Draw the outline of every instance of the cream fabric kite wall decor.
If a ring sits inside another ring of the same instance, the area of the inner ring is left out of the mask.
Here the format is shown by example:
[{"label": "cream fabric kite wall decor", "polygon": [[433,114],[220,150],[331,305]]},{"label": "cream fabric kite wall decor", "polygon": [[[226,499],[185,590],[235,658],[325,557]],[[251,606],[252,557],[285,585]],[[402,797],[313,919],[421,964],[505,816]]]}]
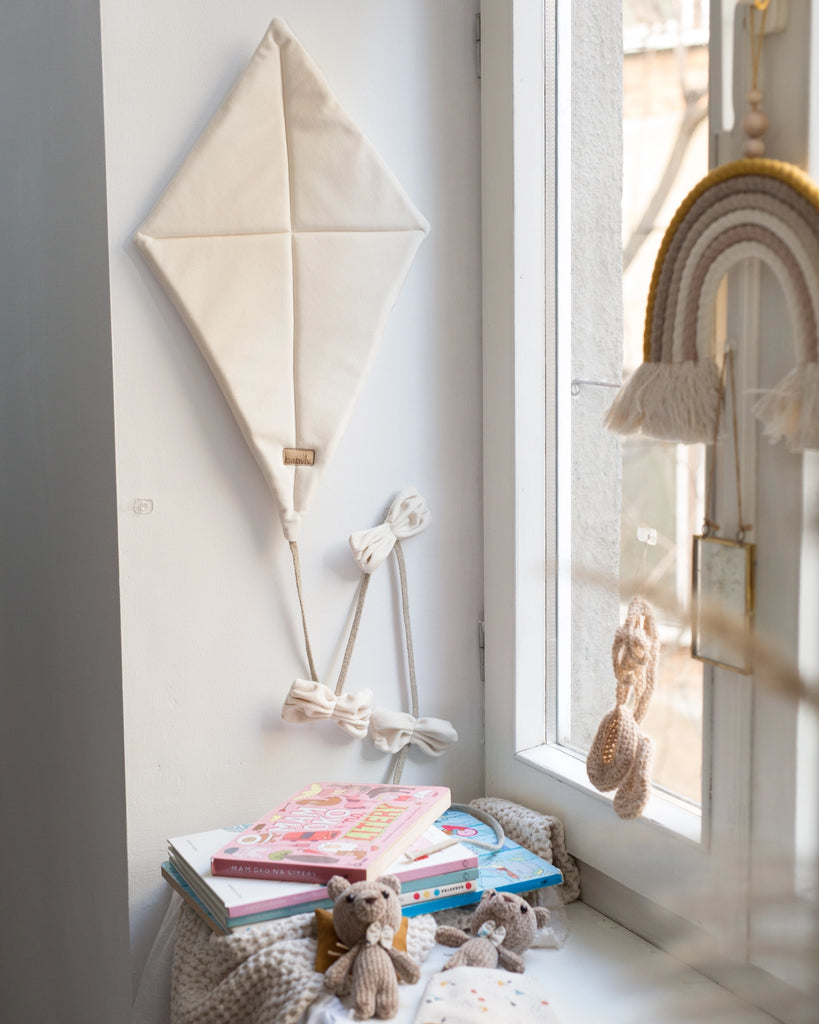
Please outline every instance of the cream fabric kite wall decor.
[{"label": "cream fabric kite wall decor", "polygon": [[290,543],[300,589],[296,545],[302,520],[346,425],[394,303],[429,226],[386,165],[331,92],[323,75],[283,21],[274,19],[249,64],[136,234],[136,243],[206,357],[275,496],[285,537]]}]

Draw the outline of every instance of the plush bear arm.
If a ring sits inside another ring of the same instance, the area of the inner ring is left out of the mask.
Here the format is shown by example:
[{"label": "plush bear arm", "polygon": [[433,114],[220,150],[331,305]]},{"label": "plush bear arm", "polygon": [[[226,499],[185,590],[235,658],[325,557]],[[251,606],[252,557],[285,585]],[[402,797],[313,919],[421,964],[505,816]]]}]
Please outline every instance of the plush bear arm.
[{"label": "plush bear arm", "polygon": [[387,952],[392,960],[396,974],[399,978],[408,984],[414,984],[420,979],[420,967],[412,957],[406,952],[390,948]]},{"label": "plush bear arm", "polygon": [[344,954],[330,967],[325,971],[324,987],[337,995],[341,989],[350,970],[359,952],[359,945],[358,943]]},{"label": "plush bear arm", "polygon": [[525,969],[524,959],[518,954],[501,946],[497,950],[499,963],[505,968],[510,971],[518,973],[523,973]]},{"label": "plush bear arm", "polygon": [[451,947],[459,947],[471,937],[460,929],[453,926],[441,926],[437,928],[435,935],[435,941],[440,944]]},{"label": "plush bear arm", "polygon": [[442,970],[448,970],[458,966],[470,966],[495,969],[498,964],[498,950],[489,940],[481,937],[472,937],[453,954],[449,958]]}]

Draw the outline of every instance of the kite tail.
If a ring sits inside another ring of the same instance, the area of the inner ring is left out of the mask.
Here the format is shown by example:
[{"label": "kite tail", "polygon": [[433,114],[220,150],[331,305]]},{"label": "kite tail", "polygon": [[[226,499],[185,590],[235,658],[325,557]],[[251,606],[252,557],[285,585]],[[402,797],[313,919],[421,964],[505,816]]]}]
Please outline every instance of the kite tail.
[{"label": "kite tail", "polygon": [[308,631],[302,584],[298,547],[296,541],[290,541],[289,545],[293,562],[294,572],[301,614],[306,655],[312,682],[318,682],[318,677],[316,670]]}]

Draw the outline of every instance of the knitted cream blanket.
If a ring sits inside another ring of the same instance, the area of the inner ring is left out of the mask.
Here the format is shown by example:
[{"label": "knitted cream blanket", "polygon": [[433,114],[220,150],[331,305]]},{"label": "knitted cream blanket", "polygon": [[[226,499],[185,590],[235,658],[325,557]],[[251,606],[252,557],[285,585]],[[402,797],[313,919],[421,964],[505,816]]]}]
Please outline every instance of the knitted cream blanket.
[{"label": "knitted cream blanket", "polygon": [[[216,935],[184,903],[180,909],[171,978],[171,1024],[295,1024],[322,989],[324,975],[314,970],[317,936],[314,914],[303,914],[273,921],[227,936]],[[425,959],[434,942],[435,922],[429,914],[409,919],[406,950],[420,963]]]},{"label": "knitted cream blanket", "polygon": [[[472,800],[471,805],[495,817],[500,823],[509,839],[520,844],[557,867],[563,875],[563,883],[556,888],[564,904],[576,900],[580,893],[580,877],[577,864],[566,849],[564,826],[559,818],[542,813],[501,798],[485,797]],[[545,890],[537,890],[540,895],[546,896]],[[541,905],[536,899],[536,905]]]}]

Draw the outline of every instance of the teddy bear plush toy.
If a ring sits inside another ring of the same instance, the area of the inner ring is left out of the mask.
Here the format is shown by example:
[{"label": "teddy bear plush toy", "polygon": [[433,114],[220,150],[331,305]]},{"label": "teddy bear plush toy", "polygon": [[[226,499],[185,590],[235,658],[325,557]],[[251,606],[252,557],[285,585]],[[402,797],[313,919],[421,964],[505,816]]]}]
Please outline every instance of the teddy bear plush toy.
[{"label": "teddy bear plush toy", "polygon": [[328,881],[327,891],[334,904],[332,916],[333,925],[338,941],[348,950],[325,973],[325,987],[335,995],[352,994],[353,1011],[359,1019],[368,1019],[374,1016],[384,1019],[395,1016],[399,1008],[398,979],[414,985],[420,978],[420,968],[408,953],[393,948],[393,938],[401,923],[400,882],[394,875],[384,875],[373,881],[363,881],[352,884],[341,876],[334,876]]},{"label": "teddy bear plush toy", "polygon": [[546,925],[549,919],[549,909],[532,907],[518,894],[487,889],[482,895],[471,922],[472,936],[453,926],[440,926],[436,931],[435,940],[444,946],[461,947],[445,962],[444,970],[460,966],[471,966],[494,968],[499,965],[510,971],[522,973],[525,969],[522,953],[531,946],[538,929]]}]

